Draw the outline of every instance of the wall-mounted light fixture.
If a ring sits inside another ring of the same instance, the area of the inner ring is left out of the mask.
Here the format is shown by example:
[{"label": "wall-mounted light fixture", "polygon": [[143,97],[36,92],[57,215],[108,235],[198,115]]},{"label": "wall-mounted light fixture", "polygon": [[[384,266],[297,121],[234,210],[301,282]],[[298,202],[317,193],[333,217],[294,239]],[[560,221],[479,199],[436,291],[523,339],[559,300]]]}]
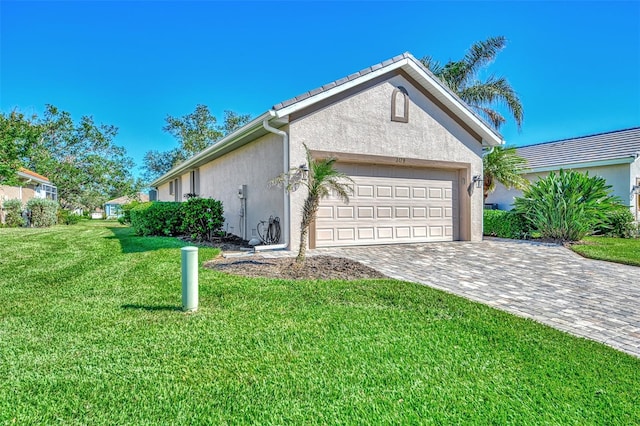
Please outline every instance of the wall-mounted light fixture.
[{"label": "wall-mounted light fixture", "polygon": [[482,186],[483,179],[481,175],[474,175],[472,181],[474,183],[476,188],[481,188]]},{"label": "wall-mounted light fixture", "polygon": [[640,194],[640,185],[634,185],[632,188],[632,193],[639,194]]},{"label": "wall-mounted light fixture", "polygon": [[303,164],[299,166],[299,169],[302,174],[301,178],[306,181],[307,179],[308,181],[309,169],[307,165],[308,164]]}]

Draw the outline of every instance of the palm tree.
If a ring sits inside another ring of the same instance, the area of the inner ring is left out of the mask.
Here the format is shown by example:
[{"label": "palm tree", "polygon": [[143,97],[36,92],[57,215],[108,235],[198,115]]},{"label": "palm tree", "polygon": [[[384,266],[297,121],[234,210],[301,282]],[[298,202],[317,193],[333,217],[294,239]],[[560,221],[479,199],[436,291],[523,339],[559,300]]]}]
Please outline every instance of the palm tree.
[{"label": "palm tree", "polygon": [[526,160],[518,155],[515,147],[494,147],[483,156],[484,190],[484,200],[489,194],[495,190],[496,181],[502,183],[505,187],[510,188],[522,189],[527,188],[529,181],[521,175],[526,169]]},{"label": "palm tree", "polygon": [[465,102],[491,123],[497,130],[506,120],[499,112],[493,109],[496,104],[506,106],[520,129],[523,119],[523,109],[518,96],[505,78],[492,76],[484,81],[479,81],[477,76],[479,71],[491,63],[506,44],[506,38],[502,36],[488,38],[486,41],[477,42],[472,45],[462,60],[458,61],[449,61],[443,66],[428,55],[419,60]]},{"label": "palm tree", "polygon": [[304,143],[308,167],[304,165],[291,169],[288,173],[284,173],[271,181],[271,185],[286,185],[287,191],[292,192],[298,189],[301,184],[307,188],[308,193],[303,206],[301,223],[299,252],[296,258],[296,263],[301,264],[306,260],[306,250],[309,227],[316,215],[321,199],[326,197],[333,191],[347,204],[351,190],[348,184],[353,182],[349,177],[335,169],[336,158],[330,158],[319,160],[313,158],[308,147]]}]

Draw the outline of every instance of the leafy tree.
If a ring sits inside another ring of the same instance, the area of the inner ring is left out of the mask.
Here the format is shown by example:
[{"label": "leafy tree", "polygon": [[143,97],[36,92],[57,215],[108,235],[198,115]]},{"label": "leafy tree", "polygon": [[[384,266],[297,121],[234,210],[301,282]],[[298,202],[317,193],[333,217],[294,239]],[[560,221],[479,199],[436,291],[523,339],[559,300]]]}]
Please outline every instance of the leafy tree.
[{"label": "leafy tree", "polygon": [[13,185],[17,185],[17,172],[25,163],[31,152],[39,142],[42,134],[42,128],[36,122],[37,117],[35,116],[28,118],[15,110],[8,114],[0,113],[0,184]]},{"label": "leafy tree", "polygon": [[513,188],[522,189],[526,188],[529,182],[522,174],[526,168],[527,161],[518,155],[515,147],[494,147],[491,151],[487,152],[483,157],[484,191],[484,200],[489,194],[495,190],[496,181],[508,188]]},{"label": "leafy tree", "polygon": [[506,46],[506,38],[502,36],[491,37],[484,41],[474,43],[461,60],[457,61],[450,61],[442,65],[430,56],[423,57],[420,61],[429,69],[446,85],[463,100],[482,115],[497,129],[507,121],[499,112],[494,109],[496,104],[506,106],[520,129],[523,119],[523,108],[515,91],[504,77],[497,77],[492,75],[484,81],[479,81],[478,76],[479,72],[493,61],[497,55]]},{"label": "leafy tree", "polygon": [[543,238],[564,241],[579,241],[587,235],[594,232],[600,224],[607,221],[609,213],[619,209],[619,199],[611,195],[612,190],[604,178],[597,176],[590,177],[587,173],[560,170],[558,174],[551,172],[546,178],[541,178],[523,191],[523,196],[515,198],[515,210],[524,216],[534,229],[538,230]]},{"label": "leafy tree", "polygon": [[153,150],[146,153],[144,159],[144,179],[149,183],[167,172],[176,165],[195,155],[245,124],[251,119],[250,115],[240,115],[232,111],[224,111],[224,121],[220,126],[216,118],[206,105],[198,104],[193,112],[181,117],[174,117],[168,114],[165,120],[166,124],[162,129],[177,139],[179,146],[171,150],[162,152]]},{"label": "leafy tree", "polygon": [[132,195],[138,192],[141,187],[141,182],[135,180],[131,173],[134,166],[133,160],[126,155],[126,150],[114,144],[113,140],[117,134],[118,129],[111,125],[95,124],[92,117],[84,116],[76,123],[68,112],[62,111],[52,105],[47,105],[43,118],[37,121],[37,127],[42,133],[38,144],[32,149],[26,162],[28,168],[46,176],[56,185],[61,206],[66,209],[72,210],[78,208],[92,210],[104,204],[108,199],[124,195]]},{"label": "leafy tree", "polygon": [[296,263],[301,264],[306,261],[306,249],[309,227],[316,215],[321,199],[326,197],[333,191],[346,203],[348,203],[351,189],[348,185],[353,182],[348,176],[335,169],[336,158],[329,158],[321,160],[314,160],[308,147],[304,143],[308,167],[308,178],[303,178],[307,170],[302,166],[294,168],[272,180],[271,183],[275,185],[286,185],[287,191],[292,192],[298,189],[301,184],[309,190],[303,206],[300,235],[300,243]]}]

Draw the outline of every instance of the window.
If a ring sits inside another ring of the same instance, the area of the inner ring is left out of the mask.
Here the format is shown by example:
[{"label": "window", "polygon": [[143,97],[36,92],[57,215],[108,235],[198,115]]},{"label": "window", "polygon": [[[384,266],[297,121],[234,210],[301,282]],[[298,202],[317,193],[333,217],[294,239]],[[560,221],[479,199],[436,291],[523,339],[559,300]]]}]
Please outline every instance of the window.
[{"label": "window", "polygon": [[176,178],[173,182],[174,190],[174,201],[181,201],[181,176],[180,178]]},{"label": "window", "polygon": [[170,195],[174,195],[174,181],[170,181],[169,184],[169,193]]},{"label": "window", "polygon": [[193,194],[199,195],[200,191],[199,184],[199,169],[196,169],[190,172],[190,193]]},{"label": "window", "polygon": [[45,195],[45,198],[50,199],[56,201],[57,199],[57,187],[53,186],[54,185],[43,184],[42,187],[43,191]]}]

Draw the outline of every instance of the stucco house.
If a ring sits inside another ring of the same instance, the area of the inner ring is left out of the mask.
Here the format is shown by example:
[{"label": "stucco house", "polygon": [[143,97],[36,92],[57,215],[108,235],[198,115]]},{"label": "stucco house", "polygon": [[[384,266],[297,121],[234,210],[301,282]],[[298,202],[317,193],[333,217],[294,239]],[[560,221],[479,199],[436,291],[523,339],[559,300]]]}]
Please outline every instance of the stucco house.
[{"label": "stucco house", "polygon": [[111,219],[118,218],[122,214],[121,211],[122,206],[136,200],[141,202],[145,202],[149,201],[149,195],[142,193],[138,193],[135,197],[123,196],[110,200],[105,203],[104,208],[105,215],[107,219]]},{"label": "stucco house", "polygon": [[[592,176],[600,176],[606,179],[607,183],[612,186],[613,194],[619,197],[625,205],[629,206],[636,219],[640,220],[640,127],[627,129],[525,146],[518,148],[516,153],[528,161],[528,170],[525,177],[533,183],[540,177],[545,177],[552,171],[557,171],[561,169],[587,172]],[[487,197],[486,204],[497,204],[498,209],[511,210],[515,196],[521,196],[522,192],[514,189],[509,190],[498,183],[495,191]]]},{"label": "stucco house", "polygon": [[[4,201],[14,199],[20,199],[23,205],[33,198],[45,198],[57,200],[57,189],[48,178],[25,168],[20,168],[17,173],[19,185],[15,186],[4,185],[0,185],[0,207],[2,207]],[[0,222],[4,223],[4,213],[0,208]]]},{"label": "stucco house", "polygon": [[268,184],[275,176],[307,162],[303,144],[307,145],[315,158],[335,157],[337,168],[351,177],[354,182],[349,204],[345,204],[333,196],[323,200],[310,233],[309,247],[317,247],[482,239],[483,192],[482,187],[482,149],[503,143],[501,136],[488,125],[408,52],[278,104],[231,134],[174,168],[151,184],[156,190],[159,201],[184,201],[184,194],[193,193],[222,200],[225,212],[225,230],[247,239],[257,236],[258,224],[272,217],[280,218],[282,238],[271,248],[293,248],[298,244],[302,205],[306,194],[304,187],[292,193]]}]

